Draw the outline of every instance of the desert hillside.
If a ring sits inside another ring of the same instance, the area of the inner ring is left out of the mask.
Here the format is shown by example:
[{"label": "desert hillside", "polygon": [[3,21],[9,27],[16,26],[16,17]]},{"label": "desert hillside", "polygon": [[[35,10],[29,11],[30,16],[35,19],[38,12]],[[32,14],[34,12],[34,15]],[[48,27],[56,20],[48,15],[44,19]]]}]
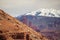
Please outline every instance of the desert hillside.
[{"label": "desert hillside", "polygon": [[48,39],[44,37],[44,36],[39,33],[38,33],[34,30],[29,27],[16,19],[11,16],[7,14],[2,10],[0,8],[0,40],[48,40]]}]

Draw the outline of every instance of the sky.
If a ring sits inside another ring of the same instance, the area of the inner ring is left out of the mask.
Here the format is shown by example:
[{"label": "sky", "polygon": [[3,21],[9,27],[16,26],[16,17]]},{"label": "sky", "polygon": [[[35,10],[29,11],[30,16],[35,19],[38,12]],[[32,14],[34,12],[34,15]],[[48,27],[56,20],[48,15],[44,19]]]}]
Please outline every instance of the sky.
[{"label": "sky", "polygon": [[49,9],[53,8],[54,9],[60,10],[60,0],[0,0],[0,9],[4,10],[4,11],[14,17],[19,15],[23,15],[23,14],[37,10],[41,8],[45,8]]}]

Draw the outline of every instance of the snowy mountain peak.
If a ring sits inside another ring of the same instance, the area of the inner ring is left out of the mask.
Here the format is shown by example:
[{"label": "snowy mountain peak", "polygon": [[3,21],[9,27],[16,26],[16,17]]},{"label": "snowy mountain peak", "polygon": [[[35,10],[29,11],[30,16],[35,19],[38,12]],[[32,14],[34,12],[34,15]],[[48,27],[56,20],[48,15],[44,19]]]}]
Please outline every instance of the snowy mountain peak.
[{"label": "snowy mountain peak", "polygon": [[52,9],[39,9],[30,13],[25,14],[25,15],[29,15],[38,16],[43,16],[54,17],[60,17],[60,10]]}]

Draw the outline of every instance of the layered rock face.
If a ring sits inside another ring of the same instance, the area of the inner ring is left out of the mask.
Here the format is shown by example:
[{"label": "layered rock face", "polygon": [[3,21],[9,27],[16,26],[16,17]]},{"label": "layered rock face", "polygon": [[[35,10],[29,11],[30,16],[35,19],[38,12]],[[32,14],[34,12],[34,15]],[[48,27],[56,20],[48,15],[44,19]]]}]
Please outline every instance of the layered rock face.
[{"label": "layered rock face", "polygon": [[43,34],[38,33],[26,25],[14,18],[7,14],[2,10],[0,8],[0,40],[49,40],[47,38],[42,35]]}]

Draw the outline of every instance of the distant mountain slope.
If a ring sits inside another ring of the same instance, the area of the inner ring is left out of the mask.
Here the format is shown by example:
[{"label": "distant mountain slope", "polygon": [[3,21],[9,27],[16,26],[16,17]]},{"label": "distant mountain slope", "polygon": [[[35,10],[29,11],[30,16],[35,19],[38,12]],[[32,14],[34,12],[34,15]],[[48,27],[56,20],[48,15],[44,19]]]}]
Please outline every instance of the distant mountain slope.
[{"label": "distant mountain slope", "polygon": [[[57,12],[59,11],[55,10],[54,11],[50,9],[51,10],[46,9],[42,9],[40,10],[29,13],[26,14],[21,16],[15,17],[20,21],[21,21],[27,25],[32,28],[38,32],[40,32],[44,35],[51,40],[59,40],[60,38],[60,33],[59,35],[60,31],[60,16],[55,14],[57,14],[57,13],[60,14],[60,13]],[[54,14],[54,15],[53,17],[50,13]],[[50,16],[48,15],[44,15],[46,14],[50,14]],[[40,14],[41,14],[41,15],[40,16]]]},{"label": "distant mountain slope", "polygon": [[[21,18],[18,17],[17,19],[28,25],[28,26],[33,27],[33,26],[38,28],[36,28],[37,30],[43,30],[43,29],[46,29],[46,31],[49,31],[50,30],[50,31],[57,31],[60,30],[60,27],[59,26],[60,26],[60,18],[56,18],[56,17],[43,17],[43,16],[37,16],[37,17],[36,16],[22,16]],[[42,27],[40,28],[40,27]],[[34,25],[35,25],[35,26]],[[46,28],[47,28],[47,29]],[[45,31],[45,30],[44,31]]]},{"label": "distant mountain slope", "polygon": [[14,18],[4,12],[4,11],[0,9],[0,40],[49,40],[43,36],[32,29],[26,25]]}]

